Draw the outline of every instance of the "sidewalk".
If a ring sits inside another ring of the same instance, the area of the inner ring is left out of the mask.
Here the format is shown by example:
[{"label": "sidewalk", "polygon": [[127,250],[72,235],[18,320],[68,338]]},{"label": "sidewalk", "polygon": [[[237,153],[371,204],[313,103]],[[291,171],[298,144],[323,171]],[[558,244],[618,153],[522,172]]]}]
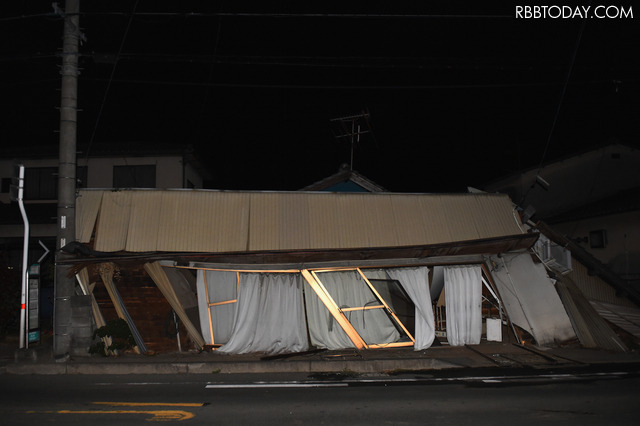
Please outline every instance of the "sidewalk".
[{"label": "sidewalk", "polygon": [[524,347],[510,343],[483,342],[479,345],[458,347],[438,346],[421,351],[415,351],[411,348],[395,348],[360,351],[353,350],[333,351],[321,351],[276,357],[267,357],[258,354],[236,355],[226,355],[215,352],[179,352],[150,355],[141,355],[129,353],[116,357],[74,357],[59,363],[53,358],[51,344],[43,342],[33,345],[28,350],[17,350],[18,342],[8,338],[0,344],[0,374],[225,374],[248,373],[323,373],[346,374],[385,374],[420,373],[474,369],[525,369],[546,370],[571,369],[589,367],[615,367],[636,370],[640,369],[640,354],[634,352],[626,353],[617,353],[577,347],[567,348],[548,348]]}]

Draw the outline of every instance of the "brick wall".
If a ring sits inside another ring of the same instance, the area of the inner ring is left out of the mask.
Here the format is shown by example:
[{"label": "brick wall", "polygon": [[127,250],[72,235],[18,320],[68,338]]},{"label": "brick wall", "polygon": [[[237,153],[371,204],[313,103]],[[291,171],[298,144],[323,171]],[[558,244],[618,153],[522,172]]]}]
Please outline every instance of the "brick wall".
[{"label": "brick wall", "polygon": [[[117,264],[119,272],[114,275],[114,282],[132,319],[149,351],[157,353],[178,352],[177,338],[166,333],[175,333],[175,328],[173,323],[172,308],[143,267],[143,263],[135,264],[130,263],[122,264]],[[117,314],[106,289],[97,272],[97,267],[94,267],[91,276],[91,281],[97,283],[94,292],[96,299],[106,321],[117,319]],[[183,352],[193,348],[188,341],[188,336],[185,327],[180,323],[180,334]]]}]

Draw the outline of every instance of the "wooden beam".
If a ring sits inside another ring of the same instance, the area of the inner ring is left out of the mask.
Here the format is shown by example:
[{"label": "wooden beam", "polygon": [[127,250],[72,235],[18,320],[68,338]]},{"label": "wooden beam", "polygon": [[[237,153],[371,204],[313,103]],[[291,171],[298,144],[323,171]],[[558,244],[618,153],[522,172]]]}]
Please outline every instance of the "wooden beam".
[{"label": "wooden beam", "polygon": [[338,307],[334,300],[330,296],[322,284],[309,270],[303,269],[301,271],[302,275],[333,317],[345,332],[357,349],[363,349],[367,348],[367,345]]},{"label": "wooden beam", "polygon": [[359,273],[371,290],[376,296],[383,304],[387,311],[401,327],[409,338],[411,339],[412,343],[415,343],[415,339],[404,325],[395,314],[382,297],[377,291],[361,270],[357,267],[357,272]]}]

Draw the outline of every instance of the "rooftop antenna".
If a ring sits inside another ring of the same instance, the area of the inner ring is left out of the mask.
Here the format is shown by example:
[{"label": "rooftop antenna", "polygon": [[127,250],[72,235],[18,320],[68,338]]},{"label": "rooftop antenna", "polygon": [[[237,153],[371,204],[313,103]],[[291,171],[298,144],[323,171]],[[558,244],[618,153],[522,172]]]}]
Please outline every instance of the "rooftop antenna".
[{"label": "rooftop antenna", "polygon": [[350,170],[353,170],[354,162],[354,149],[356,144],[360,142],[361,135],[372,133],[371,127],[369,121],[370,116],[369,112],[363,110],[361,114],[331,119],[330,122],[334,124],[334,135],[336,139],[343,140],[345,139],[350,142]]}]

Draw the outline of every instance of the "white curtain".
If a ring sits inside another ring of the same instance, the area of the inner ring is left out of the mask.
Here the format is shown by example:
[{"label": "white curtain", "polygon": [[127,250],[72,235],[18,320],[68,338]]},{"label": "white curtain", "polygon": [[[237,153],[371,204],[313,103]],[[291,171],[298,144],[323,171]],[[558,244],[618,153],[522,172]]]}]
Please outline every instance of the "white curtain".
[{"label": "white curtain", "polygon": [[[236,272],[228,271],[209,271],[198,270],[197,275],[197,281],[198,303],[202,335],[206,344],[225,344],[229,339],[234,325],[237,303],[231,303],[208,307],[207,302],[214,303],[233,300],[237,298],[237,277]],[[205,287],[205,273],[207,286]],[[207,293],[209,298],[207,301]]]},{"label": "white curtain", "polygon": [[229,340],[219,351],[223,353],[235,354],[255,352],[264,352],[270,354],[297,352],[308,350],[308,345],[301,287],[301,276],[296,274],[255,273],[241,273],[237,307],[233,328]]},{"label": "white curtain", "polygon": [[[358,271],[336,271],[334,272],[322,272],[317,274],[320,280],[338,306],[343,309],[381,305]],[[309,329],[312,345],[332,349],[350,348],[354,345],[315,294],[310,297],[312,290],[307,292],[307,313],[309,321]],[[381,344],[395,342],[399,340],[401,336],[384,309],[370,309],[366,310],[345,311],[344,314],[358,333],[367,344]]]},{"label": "white curtain", "polygon": [[388,269],[387,272],[392,279],[398,280],[411,299],[415,306],[415,337],[414,350],[422,350],[430,347],[435,337],[435,326],[428,281],[429,268],[425,267],[406,268]]},{"label": "white curtain", "polygon": [[305,300],[310,340],[312,346],[334,350],[354,347],[353,343],[338,323],[333,318],[329,311],[322,302],[311,287],[305,282]]},{"label": "white curtain", "polygon": [[448,266],[444,268],[447,336],[448,343],[453,346],[461,346],[467,344],[480,344],[482,325],[481,300],[482,295],[481,266]]}]

